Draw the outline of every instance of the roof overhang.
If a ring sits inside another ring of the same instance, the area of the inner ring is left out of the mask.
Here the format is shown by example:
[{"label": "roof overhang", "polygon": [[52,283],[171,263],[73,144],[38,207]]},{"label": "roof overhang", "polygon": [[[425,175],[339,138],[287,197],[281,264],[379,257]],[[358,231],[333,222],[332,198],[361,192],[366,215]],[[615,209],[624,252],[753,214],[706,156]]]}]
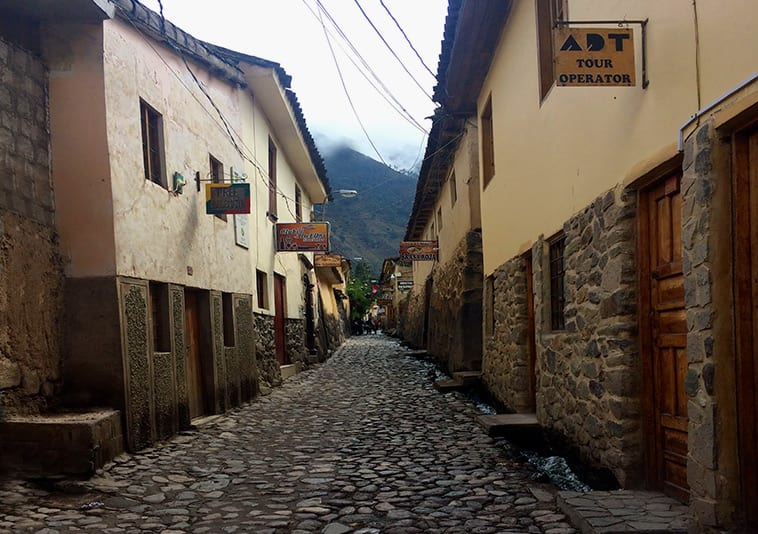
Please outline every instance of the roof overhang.
[{"label": "roof overhang", "polygon": [[14,12],[30,18],[41,20],[50,20],[58,22],[74,21],[81,22],[100,22],[114,17],[116,7],[108,0],[68,0],[64,1],[58,0],[0,0],[0,10]]},{"label": "roof overhang", "polygon": [[344,280],[341,274],[339,269],[335,267],[316,267],[316,274],[318,279],[323,281],[328,284],[335,285],[344,283]]},{"label": "roof overhang", "polygon": [[297,125],[297,120],[287,90],[282,86],[274,69],[260,66],[241,63],[240,67],[247,82],[255,98],[266,111],[272,129],[283,153],[294,172],[298,181],[310,199],[313,204],[321,204],[327,200],[327,192],[312,161],[306,141]]}]

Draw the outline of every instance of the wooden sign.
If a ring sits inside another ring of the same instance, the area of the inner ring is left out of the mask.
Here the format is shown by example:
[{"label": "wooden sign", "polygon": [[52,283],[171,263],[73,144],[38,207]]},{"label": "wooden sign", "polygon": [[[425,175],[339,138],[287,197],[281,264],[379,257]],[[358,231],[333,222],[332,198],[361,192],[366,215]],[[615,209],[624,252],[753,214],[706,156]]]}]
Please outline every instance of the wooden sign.
[{"label": "wooden sign", "polygon": [[250,214],[250,185],[247,183],[206,183],[206,213],[215,215],[228,214]]},{"label": "wooden sign", "polygon": [[400,243],[400,259],[404,261],[436,261],[438,258],[438,241],[404,241]]},{"label": "wooden sign", "polygon": [[561,27],[555,30],[555,74],[557,86],[632,86],[636,85],[635,72],[633,30],[625,28],[575,28]]},{"label": "wooden sign", "polygon": [[315,267],[340,267],[342,263],[342,257],[338,254],[318,254],[314,256],[314,263]]},{"label": "wooden sign", "polygon": [[414,284],[413,280],[400,280],[397,282],[398,290],[401,291],[408,291],[413,289]]},{"label": "wooden sign", "polygon": [[329,240],[329,222],[318,222],[316,223],[277,223],[275,227],[275,232],[276,248],[277,252],[328,252],[330,247]]}]

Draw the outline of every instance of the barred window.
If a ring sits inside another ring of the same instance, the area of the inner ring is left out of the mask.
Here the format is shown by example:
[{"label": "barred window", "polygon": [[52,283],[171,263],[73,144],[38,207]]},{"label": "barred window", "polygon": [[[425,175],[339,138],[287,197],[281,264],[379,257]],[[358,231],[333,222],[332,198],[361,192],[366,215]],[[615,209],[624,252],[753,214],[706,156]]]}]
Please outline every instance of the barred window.
[{"label": "barred window", "polygon": [[550,241],[549,249],[550,294],[550,312],[551,330],[556,331],[565,330],[565,260],[564,256],[565,242],[565,235],[562,234]]}]

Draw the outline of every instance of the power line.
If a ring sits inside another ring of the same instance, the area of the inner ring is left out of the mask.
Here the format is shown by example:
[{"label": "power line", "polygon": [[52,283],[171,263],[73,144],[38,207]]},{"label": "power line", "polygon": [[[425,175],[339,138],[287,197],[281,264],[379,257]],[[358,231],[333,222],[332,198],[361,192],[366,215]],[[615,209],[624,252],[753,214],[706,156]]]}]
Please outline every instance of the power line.
[{"label": "power line", "polygon": [[384,0],[380,0],[380,3],[392,20],[405,39],[408,44],[429,74],[436,80],[436,75],[426,64],[414,45],[413,44],[408,37],[406,33],[400,25],[398,21],[386,5],[385,6]]},{"label": "power line", "polygon": [[358,0],[354,0],[354,2],[357,6],[370,25],[374,30],[390,52],[413,81],[421,90],[427,98],[433,102],[434,101],[432,97],[423,87],[408,69],[386,40],[365,11]]}]

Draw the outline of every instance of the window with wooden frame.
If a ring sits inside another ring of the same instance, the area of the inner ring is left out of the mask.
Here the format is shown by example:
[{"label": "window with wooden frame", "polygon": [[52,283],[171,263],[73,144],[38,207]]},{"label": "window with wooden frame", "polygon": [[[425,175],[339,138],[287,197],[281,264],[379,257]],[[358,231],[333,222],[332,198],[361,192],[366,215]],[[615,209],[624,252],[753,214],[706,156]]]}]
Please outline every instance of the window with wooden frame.
[{"label": "window with wooden frame", "polygon": [[277,149],[272,139],[269,137],[268,150],[268,179],[269,198],[267,215],[272,221],[276,221],[278,219],[277,214]]},{"label": "window with wooden frame", "polygon": [[449,180],[450,184],[451,206],[455,206],[457,199],[457,191],[456,176],[454,170],[450,176]]},{"label": "window with wooden frame", "polygon": [[483,181],[483,190],[489,183],[494,176],[495,172],[494,151],[493,121],[492,118],[492,98],[490,94],[481,113],[480,121],[482,136],[482,159]]},{"label": "window with wooden frame", "polygon": [[145,175],[145,179],[163,187],[167,187],[165,164],[163,130],[162,115],[140,98],[140,112],[142,139],[143,160]]},{"label": "window with wooden frame", "polygon": [[268,288],[267,273],[256,269],[256,284],[257,302],[258,308],[263,309],[268,309]]},{"label": "window with wooden frame", "polygon": [[565,21],[568,17],[568,0],[536,0],[536,12],[538,43],[539,76],[540,94],[540,100],[543,100],[552,87],[555,81],[554,46],[554,31],[558,21]]},{"label": "window with wooden frame", "polygon": [[152,323],[153,351],[157,353],[166,353],[171,352],[170,341],[169,318],[169,302],[168,285],[164,283],[151,283],[149,284],[150,308]]},{"label": "window with wooden frame", "polygon": [[236,345],[234,323],[233,294],[229,293],[222,293],[222,305],[223,327],[223,331],[224,347],[235,347]]},{"label": "window with wooden frame", "polygon": [[558,331],[565,330],[565,235],[561,233],[552,238],[549,242],[549,265],[550,287],[550,322],[552,331]]},{"label": "window with wooden frame", "polygon": [[[209,155],[210,169],[210,175],[212,183],[224,183],[224,172],[223,165],[221,162],[211,155]],[[224,221],[227,221],[227,214],[215,214],[216,217]]]},{"label": "window with wooden frame", "polygon": [[296,222],[302,222],[302,193],[300,187],[296,185],[295,188],[295,214]]}]

